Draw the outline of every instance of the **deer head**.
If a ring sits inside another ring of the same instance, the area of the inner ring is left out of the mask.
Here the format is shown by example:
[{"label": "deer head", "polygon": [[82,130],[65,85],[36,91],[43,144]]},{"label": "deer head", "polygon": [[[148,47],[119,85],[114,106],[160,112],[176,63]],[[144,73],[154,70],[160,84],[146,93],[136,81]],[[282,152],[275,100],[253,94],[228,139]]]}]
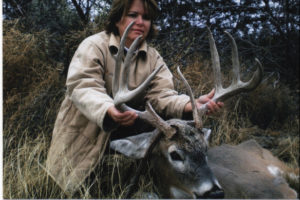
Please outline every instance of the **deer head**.
[{"label": "deer head", "polygon": [[[160,178],[163,192],[166,197],[177,198],[198,198],[202,197],[211,198],[220,198],[224,197],[224,193],[220,185],[207,164],[207,157],[208,141],[211,131],[202,127],[202,122],[201,118],[208,108],[204,105],[199,109],[197,109],[192,91],[189,85],[178,68],[178,72],[186,86],[193,106],[193,113],[194,121],[187,121],[176,119],[165,121],[159,116],[155,112],[149,103],[146,104],[146,111],[136,111],[141,119],[155,127],[154,131],[137,135],[122,139],[111,141],[109,147],[127,156],[136,159],[147,157],[149,154],[153,168]],[[124,44],[132,23],[129,25],[121,39],[119,51],[116,56],[116,60],[115,73],[113,81],[113,94],[116,107],[124,111],[133,109],[124,104],[129,101],[147,86],[162,66],[158,68],[146,79],[144,83],[134,90],[129,91],[127,86],[130,62],[132,54],[139,42],[140,38],[135,40],[129,50],[123,64],[122,61]],[[214,40],[210,31],[208,29],[212,59],[212,66],[214,70],[216,92],[213,101],[223,101],[232,96],[244,91],[249,91],[255,88],[261,80],[262,74],[262,68],[258,60],[259,66],[250,81],[246,82],[242,82],[239,77],[239,66],[237,48],[234,39],[228,34],[231,40],[233,48],[233,52],[232,56],[234,72],[234,78],[232,84],[228,88],[224,89],[221,84],[220,63]]]}]

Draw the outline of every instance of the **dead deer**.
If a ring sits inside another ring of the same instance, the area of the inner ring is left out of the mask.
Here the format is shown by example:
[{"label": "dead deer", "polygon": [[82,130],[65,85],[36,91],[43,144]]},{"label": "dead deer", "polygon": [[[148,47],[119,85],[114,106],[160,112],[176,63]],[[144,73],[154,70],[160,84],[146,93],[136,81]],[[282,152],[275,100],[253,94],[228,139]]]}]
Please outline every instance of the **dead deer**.
[{"label": "dead deer", "polygon": [[[211,131],[202,127],[202,118],[207,110],[206,104],[199,109],[197,109],[192,91],[189,85],[178,68],[178,72],[188,90],[189,95],[193,106],[193,121],[187,121],[179,119],[173,119],[165,121],[158,115],[155,112],[149,103],[146,104],[146,111],[136,111],[141,119],[155,127],[154,131],[116,140],[110,142],[110,148],[132,158],[139,159],[149,156],[152,166],[161,180],[157,183],[163,197],[172,198],[224,198],[240,198],[244,197],[267,198],[296,198],[294,191],[288,187],[287,183],[282,179],[278,182],[269,169],[277,166],[279,162],[272,162],[277,159],[269,153],[270,152],[260,147],[256,144],[253,146],[248,146],[246,151],[244,144],[233,147],[226,145],[219,147],[208,149],[208,141]],[[262,66],[257,59],[258,67],[251,79],[247,82],[242,82],[240,79],[238,53],[236,43],[229,33],[227,33],[232,43],[232,56],[234,77],[231,86],[224,89],[221,84],[221,77],[219,57],[212,34],[208,30],[209,34],[210,48],[212,56],[212,63],[215,79],[215,91],[214,101],[224,101],[230,97],[245,91],[250,91],[256,88],[262,80]],[[133,53],[136,48],[140,38],[136,39],[130,48],[127,54],[123,65],[122,61],[124,44],[132,23],[127,28],[121,39],[119,51],[116,56],[116,60],[115,73],[113,81],[113,94],[115,106],[123,111],[132,109],[125,104],[141,91],[145,89],[160,68],[156,69],[141,86],[129,92],[127,85],[130,60]],[[259,155],[252,152],[259,151]],[[247,151],[252,148],[254,151]]]}]

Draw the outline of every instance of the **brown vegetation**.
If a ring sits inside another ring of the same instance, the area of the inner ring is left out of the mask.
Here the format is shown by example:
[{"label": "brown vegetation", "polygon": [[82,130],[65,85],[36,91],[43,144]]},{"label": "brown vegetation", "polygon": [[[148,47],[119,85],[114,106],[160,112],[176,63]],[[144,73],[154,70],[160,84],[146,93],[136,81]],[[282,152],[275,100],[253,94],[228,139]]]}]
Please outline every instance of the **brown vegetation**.
[{"label": "brown vegetation", "polygon": [[[68,198],[43,170],[44,165],[51,138],[51,133],[56,115],[65,91],[65,78],[60,74],[63,69],[63,64],[48,59],[44,50],[47,45],[47,31],[23,34],[20,30],[16,21],[4,21],[3,46],[3,77],[4,89],[3,113],[4,121],[3,140],[4,144],[3,167],[4,175],[3,180],[4,198]],[[275,85],[276,80],[271,75],[253,92],[241,95],[226,102],[226,108],[218,115],[210,116],[205,120],[206,126],[213,130],[213,136],[211,142],[212,146],[224,143],[237,144],[248,139],[254,138],[264,147],[269,149],[277,156],[295,170],[299,168],[299,118],[298,91],[292,91],[287,87],[279,82]],[[130,174],[130,170],[136,169],[136,163],[130,159],[117,155],[106,155],[101,164],[101,168],[97,172],[95,183],[91,188],[88,182],[77,195],[71,198],[122,198],[127,188],[127,184],[122,184],[126,178],[123,174]],[[190,83],[196,96],[208,92],[213,85],[209,63],[206,59],[194,58],[193,63],[187,66],[182,70]],[[149,192],[149,196],[156,190],[148,170],[141,178],[139,184],[139,190],[134,197],[150,198],[144,195],[143,192]],[[98,29],[87,29],[80,32],[73,32],[65,38],[71,53],[75,49],[80,41],[88,35]],[[186,91],[175,74],[176,87],[182,94]],[[299,192],[299,182],[290,184]]]}]

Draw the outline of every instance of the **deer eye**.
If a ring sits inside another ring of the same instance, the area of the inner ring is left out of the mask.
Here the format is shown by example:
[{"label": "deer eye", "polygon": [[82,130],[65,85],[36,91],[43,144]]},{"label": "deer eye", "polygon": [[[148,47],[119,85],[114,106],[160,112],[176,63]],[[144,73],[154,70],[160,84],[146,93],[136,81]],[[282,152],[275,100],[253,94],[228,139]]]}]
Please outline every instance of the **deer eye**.
[{"label": "deer eye", "polygon": [[172,151],[171,153],[170,151],[170,156],[173,161],[184,161],[184,158],[182,154],[176,151]]}]

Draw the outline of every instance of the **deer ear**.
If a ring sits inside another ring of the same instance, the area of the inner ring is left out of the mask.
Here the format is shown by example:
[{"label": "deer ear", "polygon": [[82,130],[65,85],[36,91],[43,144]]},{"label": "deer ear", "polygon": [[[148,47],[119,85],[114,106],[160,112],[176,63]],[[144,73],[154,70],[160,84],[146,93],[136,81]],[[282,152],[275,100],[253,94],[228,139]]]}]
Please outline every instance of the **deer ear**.
[{"label": "deer ear", "polygon": [[110,148],[128,157],[136,159],[139,159],[144,157],[153,139],[159,132],[157,131],[153,131],[151,132],[144,133],[137,135],[131,136],[126,138],[114,140],[110,142]]},{"label": "deer ear", "polygon": [[209,139],[211,134],[211,129],[203,128],[202,127],[202,131],[204,134],[204,138],[207,143],[209,143]]}]

